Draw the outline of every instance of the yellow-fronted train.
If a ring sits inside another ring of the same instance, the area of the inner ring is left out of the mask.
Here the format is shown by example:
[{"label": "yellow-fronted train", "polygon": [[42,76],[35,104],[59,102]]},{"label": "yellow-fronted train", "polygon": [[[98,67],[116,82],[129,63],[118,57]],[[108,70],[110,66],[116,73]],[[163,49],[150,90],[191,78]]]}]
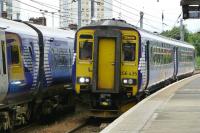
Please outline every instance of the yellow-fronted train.
[{"label": "yellow-fronted train", "polygon": [[73,70],[73,76],[74,88],[79,96],[86,95],[88,96],[84,97],[88,102],[93,116],[100,117],[115,116],[126,110],[135,103],[136,99],[139,99],[145,93],[150,93],[156,90],[158,85],[169,83],[178,79],[184,76],[192,75],[195,65],[194,59],[195,57],[195,50],[193,46],[187,43],[172,39],[140,29],[121,20],[116,20],[112,19],[110,20],[102,20],[81,28],[77,31],[75,39],[75,50]]}]

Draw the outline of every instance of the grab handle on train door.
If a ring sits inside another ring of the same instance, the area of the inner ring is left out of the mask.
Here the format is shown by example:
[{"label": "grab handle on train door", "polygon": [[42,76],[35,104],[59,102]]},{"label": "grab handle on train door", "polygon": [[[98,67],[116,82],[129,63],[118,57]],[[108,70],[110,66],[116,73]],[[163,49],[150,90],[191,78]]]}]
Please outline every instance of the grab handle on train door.
[{"label": "grab handle on train door", "polygon": [[115,62],[114,62],[112,63],[111,64],[111,65],[115,65]]},{"label": "grab handle on train door", "polygon": [[90,60],[92,61],[89,61],[90,65],[91,64],[95,61]]},{"label": "grab handle on train door", "polygon": [[93,72],[93,69],[90,69],[90,67],[88,67],[88,72]]}]

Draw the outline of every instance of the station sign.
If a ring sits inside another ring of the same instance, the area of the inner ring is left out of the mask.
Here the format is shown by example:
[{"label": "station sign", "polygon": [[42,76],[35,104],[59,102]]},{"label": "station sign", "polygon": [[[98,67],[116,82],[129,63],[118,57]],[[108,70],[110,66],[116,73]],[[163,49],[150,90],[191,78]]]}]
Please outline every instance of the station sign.
[{"label": "station sign", "polygon": [[183,14],[183,19],[189,19],[190,18],[195,19],[199,19],[200,17],[200,6],[198,5],[184,5],[182,6]]}]

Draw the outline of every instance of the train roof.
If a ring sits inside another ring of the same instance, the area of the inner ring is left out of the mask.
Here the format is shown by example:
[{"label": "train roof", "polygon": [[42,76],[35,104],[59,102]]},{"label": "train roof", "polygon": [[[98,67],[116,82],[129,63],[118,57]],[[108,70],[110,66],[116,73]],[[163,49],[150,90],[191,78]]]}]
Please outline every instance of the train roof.
[{"label": "train roof", "polygon": [[59,29],[55,29],[44,26],[34,24],[30,24],[32,25],[42,32],[44,36],[47,36],[57,38],[74,38],[75,36],[75,31],[71,30],[65,30]]},{"label": "train roof", "polygon": [[106,27],[110,26],[117,27],[128,28],[132,28],[138,31],[142,37],[144,37],[152,39],[159,40],[166,43],[173,44],[176,46],[190,48],[195,49],[193,48],[195,47],[190,44],[186,42],[181,41],[170,38],[160,35],[144,30],[137,27],[133,25],[126,23],[127,22],[123,20],[107,19],[103,19],[105,20],[101,20],[97,22],[96,22],[84,27],[83,27],[79,29],[87,28],[102,27]]},{"label": "train roof", "polygon": [[[4,29],[7,32],[11,32],[19,34],[24,34],[34,36],[38,36],[37,32],[32,28],[26,24],[22,23],[24,22],[20,22],[4,19],[0,18],[0,29]],[[32,25],[38,29],[42,32],[44,36],[48,36],[56,38],[74,38],[75,34],[75,31],[71,30],[64,30],[58,29],[54,29],[44,26],[34,24],[30,24]]]},{"label": "train roof", "polygon": [[194,49],[194,46],[189,43],[177,40],[170,38],[160,35],[158,35],[154,33],[150,33],[146,31],[139,29],[138,30],[141,36],[145,36],[144,37],[152,39],[161,41],[165,43],[172,44],[179,47],[184,47]]},{"label": "train roof", "polygon": [[19,34],[23,34],[35,36],[39,36],[38,35],[35,30],[34,30],[30,27],[23,23],[10,20],[0,18],[0,28],[3,29],[8,32],[11,32]]}]

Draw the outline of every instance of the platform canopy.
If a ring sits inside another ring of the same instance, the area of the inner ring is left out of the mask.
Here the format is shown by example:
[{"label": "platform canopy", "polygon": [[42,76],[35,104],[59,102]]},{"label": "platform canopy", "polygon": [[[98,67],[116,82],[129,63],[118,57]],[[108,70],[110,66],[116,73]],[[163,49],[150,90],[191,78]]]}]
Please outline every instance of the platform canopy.
[{"label": "platform canopy", "polygon": [[182,6],[185,5],[200,5],[200,0],[181,0],[181,4]]},{"label": "platform canopy", "polygon": [[183,13],[183,19],[190,19],[188,18],[199,19],[200,17],[200,0],[181,0],[181,3],[180,3],[182,7]]}]

